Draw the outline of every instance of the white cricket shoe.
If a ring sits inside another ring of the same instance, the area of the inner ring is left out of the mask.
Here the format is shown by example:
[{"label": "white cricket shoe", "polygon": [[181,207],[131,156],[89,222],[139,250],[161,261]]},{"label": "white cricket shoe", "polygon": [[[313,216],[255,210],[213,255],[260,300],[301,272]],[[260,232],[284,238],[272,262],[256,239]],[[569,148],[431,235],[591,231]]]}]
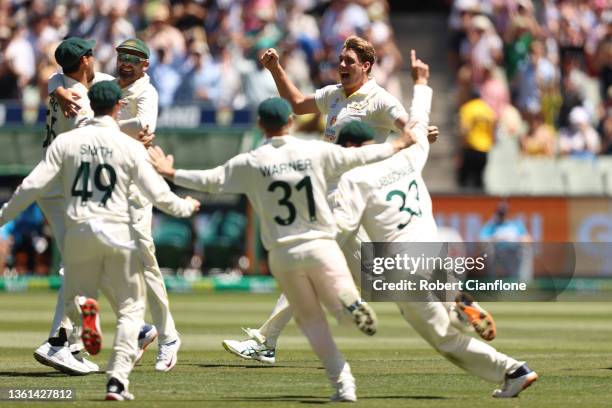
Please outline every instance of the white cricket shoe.
[{"label": "white cricket shoe", "polygon": [[510,398],[517,397],[519,393],[528,387],[538,379],[538,374],[530,369],[525,363],[523,365],[511,373],[507,374],[502,389],[497,389],[493,392],[492,396],[496,398]]},{"label": "white cricket shoe", "polygon": [[90,370],[90,373],[95,373],[100,372],[100,369],[98,365],[92,361],[89,360],[85,357],[89,357],[89,353],[83,350],[81,350],[76,352],[72,352],[74,358],[83,364]]},{"label": "white cricket shoe", "polygon": [[181,341],[177,338],[176,340],[169,343],[159,345],[158,353],[156,361],[155,370],[161,372],[165,372],[169,371],[176,365],[177,361],[177,357],[178,351],[181,345]]},{"label": "white cricket shoe", "polygon": [[125,387],[123,383],[122,383],[117,379],[113,377],[108,380],[107,386],[107,391],[106,395],[105,400],[120,401],[133,400],[134,398],[133,394],[129,393]]},{"label": "white cricket shoe", "polygon": [[155,326],[150,324],[144,324],[141,328],[138,338],[138,347],[139,347],[137,356],[135,364],[138,364],[142,358],[147,347],[157,338],[158,334]]},{"label": "white cricket shoe", "polygon": [[257,329],[243,328],[243,330],[250,338],[244,341],[232,340],[224,340],[222,343],[223,347],[229,352],[246,360],[254,360],[269,364],[275,364],[275,349],[268,346],[265,338]]},{"label": "white cricket shoe", "polygon": [[74,357],[67,346],[52,346],[49,342],[45,342],[35,351],[33,355],[36,360],[42,364],[53,368],[63,373],[74,376],[81,375],[86,375],[92,372],[87,366]]},{"label": "white cricket shoe", "polygon": [[353,321],[360,331],[367,335],[371,336],[375,334],[377,330],[377,318],[375,312],[368,303],[361,299],[356,295],[350,292],[344,292],[339,295],[339,299],[346,310],[352,315]]},{"label": "white cricket shoe", "polygon": [[336,392],[329,398],[333,402],[355,402],[357,401],[355,380],[350,370],[350,366],[346,363],[337,381],[332,383],[332,385]]}]

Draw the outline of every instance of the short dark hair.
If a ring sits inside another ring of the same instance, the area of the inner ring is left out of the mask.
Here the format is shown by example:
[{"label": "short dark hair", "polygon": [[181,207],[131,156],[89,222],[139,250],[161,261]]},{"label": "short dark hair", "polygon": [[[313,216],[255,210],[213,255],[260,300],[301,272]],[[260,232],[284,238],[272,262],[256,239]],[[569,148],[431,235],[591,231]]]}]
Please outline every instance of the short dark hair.
[{"label": "short dark hair", "polygon": [[108,107],[98,107],[94,105],[91,106],[91,107],[94,113],[94,116],[102,116],[109,115],[113,112],[114,106]]}]

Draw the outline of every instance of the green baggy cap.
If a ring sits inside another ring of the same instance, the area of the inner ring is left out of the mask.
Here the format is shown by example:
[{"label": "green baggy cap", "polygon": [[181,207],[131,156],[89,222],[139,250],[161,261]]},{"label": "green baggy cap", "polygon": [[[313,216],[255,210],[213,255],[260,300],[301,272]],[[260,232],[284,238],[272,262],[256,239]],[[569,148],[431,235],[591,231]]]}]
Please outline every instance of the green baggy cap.
[{"label": "green baggy cap", "polygon": [[87,40],[76,37],[71,37],[61,42],[55,51],[54,55],[57,62],[62,68],[73,66],[78,63],[80,58],[92,50],[96,43],[96,40]]},{"label": "green baggy cap", "polygon": [[287,124],[292,113],[291,106],[285,99],[278,97],[272,97],[261,102],[258,108],[258,114],[261,122],[264,127],[270,129],[279,129]]},{"label": "green baggy cap", "polygon": [[88,92],[88,96],[92,109],[101,108],[109,108],[115,106],[122,97],[121,89],[115,81],[101,81],[91,86]]},{"label": "green baggy cap", "polygon": [[359,145],[365,142],[373,140],[375,137],[375,132],[373,128],[365,122],[354,120],[343,126],[339,133],[337,144],[341,145],[345,145],[350,142],[350,143]]},{"label": "green baggy cap", "polygon": [[145,42],[137,38],[132,38],[134,39],[129,39],[125,41],[116,47],[117,52],[121,52],[123,50],[135,51],[139,53],[144,55],[148,59],[150,55],[149,49]]}]

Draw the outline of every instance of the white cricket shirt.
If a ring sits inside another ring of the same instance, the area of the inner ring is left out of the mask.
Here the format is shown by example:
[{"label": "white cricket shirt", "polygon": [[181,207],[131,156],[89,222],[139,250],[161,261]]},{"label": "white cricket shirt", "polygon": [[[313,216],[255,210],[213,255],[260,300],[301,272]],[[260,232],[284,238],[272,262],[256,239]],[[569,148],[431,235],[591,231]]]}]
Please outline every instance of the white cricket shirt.
[{"label": "white cricket shirt", "polygon": [[291,136],[272,137],[262,146],[250,152],[238,155],[223,165],[211,170],[197,171],[177,170],[174,181],[177,185],[197,190],[214,193],[245,193],[261,221],[261,235],[264,246],[269,250],[287,245],[292,245],[311,240],[324,238],[335,239],[337,229],[327,199],[327,179],[334,178],[354,167],[390,157],[393,153],[393,147],[387,143],[356,148],[345,148],[321,141],[301,140]]},{"label": "white cricket shirt", "polygon": [[55,182],[61,182],[66,206],[67,222],[84,222],[97,219],[103,222],[130,223],[128,210],[128,187],[132,182],[161,210],[175,216],[184,217],[190,216],[194,209],[191,203],[173,194],[165,181],[157,173],[148,161],[148,155],[142,144],[121,132],[115,121],[109,116],[95,117],[88,125],[59,135],[47,150],[45,157],[24,180],[9,202],[4,205],[0,217],[2,224],[14,218]]},{"label": "white cricket shirt", "polygon": [[[88,98],[88,88],[84,85],[68,76],[61,73],[54,73],[48,80],[48,89],[49,97],[46,121],[46,136],[43,143],[43,148],[46,149],[58,135],[74,129],[82,125],[94,116],[90,106],[90,102]],[[75,117],[65,117],[53,93],[60,86],[66,89],[70,89],[81,97],[76,102],[81,108]],[[92,84],[106,80],[113,80],[113,77],[104,73],[96,72],[93,79]]]},{"label": "white cricket shirt", "polygon": [[332,199],[334,216],[342,236],[350,236],[362,225],[373,242],[427,242],[436,241],[436,224],[433,215],[431,198],[422,177],[422,171],[428,156],[430,146],[427,136],[427,132],[432,94],[431,88],[417,84],[414,89],[414,99],[411,106],[411,118],[415,123],[414,131],[417,135],[418,143],[397,153],[392,157],[383,161],[354,169],[348,172],[341,177],[336,191]]},{"label": "white cricket shirt", "polygon": [[386,141],[390,134],[398,131],[394,121],[402,117],[408,117],[407,112],[399,100],[377,84],[374,79],[370,79],[358,91],[347,97],[341,84],[331,85],[315,91],[315,101],[321,113],[327,114],[327,119],[324,137],[326,141],[335,143],[341,128],[348,123],[354,120],[366,122],[374,129],[376,134],[375,141],[378,143]]},{"label": "white cricket shirt", "polygon": [[[47,123],[58,123],[56,128],[55,135],[74,129],[76,124],[83,123],[83,116],[87,119],[94,117],[87,95],[89,89],[62,73],[55,73],[48,79],[48,92],[50,96],[49,110]],[[122,108],[117,121],[122,131],[133,137],[138,139],[138,133],[148,124],[150,132],[155,132],[158,113],[158,93],[150,82],[150,78],[145,72],[144,76],[122,89],[122,97],[125,103]],[[58,104],[53,95],[54,91],[60,86],[78,93],[81,97],[77,102],[82,108],[83,114],[79,113],[76,118],[66,118],[61,111]],[[116,77],[96,71],[92,84],[103,80],[116,81]]]}]

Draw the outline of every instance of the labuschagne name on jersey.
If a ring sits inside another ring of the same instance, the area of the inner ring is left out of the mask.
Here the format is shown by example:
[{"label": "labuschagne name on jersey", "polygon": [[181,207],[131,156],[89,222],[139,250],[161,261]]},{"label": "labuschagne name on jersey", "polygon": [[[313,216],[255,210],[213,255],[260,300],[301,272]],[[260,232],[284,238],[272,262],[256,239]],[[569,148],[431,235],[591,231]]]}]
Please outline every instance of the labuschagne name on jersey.
[{"label": "labuschagne name on jersey", "polygon": [[395,169],[392,171],[387,173],[378,179],[378,184],[377,188],[382,188],[392,184],[405,177],[409,176],[414,173],[414,169],[409,162],[406,166],[400,169]]}]

